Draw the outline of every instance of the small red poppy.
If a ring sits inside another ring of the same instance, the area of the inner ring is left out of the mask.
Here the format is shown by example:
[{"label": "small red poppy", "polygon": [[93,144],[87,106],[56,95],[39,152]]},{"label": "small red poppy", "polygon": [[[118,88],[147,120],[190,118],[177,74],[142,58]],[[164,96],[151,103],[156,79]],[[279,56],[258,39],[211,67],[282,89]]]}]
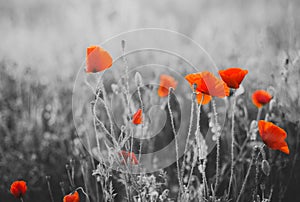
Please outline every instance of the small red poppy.
[{"label": "small red poppy", "polygon": [[207,104],[211,100],[211,96],[214,96],[222,98],[226,96],[229,96],[230,90],[224,81],[221,80],[214,76],[211,72],[205,71],[203,72],[189,74],[184,78],[188,81],[193,89],[195,84],[196,85],[196,89],[195,90],[197,94],[197,99],[198,103],[200,103],[202,96],[203,93],[204,95],[202,104]]},{"label": "small red poppy", "polygon": [[279,150],[287,154],[291,153],[290,152],[287,144],[285,141],[285,140],[287,136],[286,132],[281,128],[270,122],[264,121],[265,120],[260,120],[258,124],[259,132],[262,139],[265,144],[270,148],[274,150]]},{"label": "small red poppy", "polygon": [[27,186],[25,181],[16,181],[12,183],[10,189],[11,194],[15,196],[17,198],[23,197],[25,194],[27,190]]},{"label": "small red poppy", "polygon": [[102,48],[98,46],[91,46],[87,48],[86,61],[86,72],[89,73],[94,73],[102,71],[112,66],[112,58],[110,54],[105,50]]},{"label": "small red poppy", "polygon": [[77,191],[76,190],[73,194],[69,194],[64,196],[63,201],[64,202],[79,202],[80,200],[79,195]]},{"label": "small red poppy", "polygon": [[142,114],[142,109],[138,109],[136,113],[134,114],[132,118],[132,122],[137,125],[142,123],[143,119]]},{"label": "small red poppy", "polygon": [[138,163],[138,161],[134,152],[130,152],[122,150],[119,154],[119,155],[124,158],[122,159],[121,163],[124,164],[129,161],[128,160],[128,158],[131,165],[137,165]]},{"label": "small red poppy", "polygon": [[266,104],[269,103],[272,98],[272,96],[266,91],[262,90],[259,90],[255,91],[252,95],[252,101],[255,106],[259,108],[260,108]]},{"label": "small red poppy", "polygon": [[158,90],[158,94],[161,98],[162,97],[168,96],[169,92],[169,88],[172,87],[174,89],[175,89],[177,85],[177,81],[171,76],[167,75],[161,75],[160,78],[160,84]]},{"label": "small red poppy", "polygon": [[248,70],[244,70],[240,68],[232,67],[234,68],[229,68],[225,70],[220,70],[219,73],[222,79],[227,85],[227,86],[231,88],[238,89],[240,84],[243,80],[245,76],[248,72]]}]

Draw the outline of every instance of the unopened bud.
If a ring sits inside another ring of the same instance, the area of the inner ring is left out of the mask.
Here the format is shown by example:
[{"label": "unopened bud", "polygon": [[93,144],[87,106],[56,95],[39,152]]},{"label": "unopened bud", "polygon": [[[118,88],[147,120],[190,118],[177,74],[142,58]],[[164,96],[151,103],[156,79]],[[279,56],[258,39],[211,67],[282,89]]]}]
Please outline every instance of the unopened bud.
[{"label": "unopened bud", "polygon": [[136,72],[135,76],[135,80],[136,86],[140,87],[143,86],[143,83],[141,74],[138,72]]},{"label": "unopened bud", "polygon": [[261,166],[262,170],[265,175],[269,176],[270,172],[271,169],[269,164],[267,160],[263,160]]}]

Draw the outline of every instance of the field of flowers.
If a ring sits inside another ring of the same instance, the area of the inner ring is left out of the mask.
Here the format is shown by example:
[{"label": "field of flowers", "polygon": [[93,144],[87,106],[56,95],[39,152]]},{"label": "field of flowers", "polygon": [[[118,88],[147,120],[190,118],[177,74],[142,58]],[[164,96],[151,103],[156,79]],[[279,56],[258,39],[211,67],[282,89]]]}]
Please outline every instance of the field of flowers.
[{"label": "field of flowers", "polygon": [[[241,31],[224,31],[224,35],[215,34],[226,28],[223,24],[233,18],[232,10],[244,9],[244,5],[231,2],[229,6],[223,5],[217,6],[213,3],[191,1],[190,14],[178,3],[165,9],[169,2],[148,4],[134,1],[128,6],[119,0],[114,4],[104,0],[99,3],[93,0],[91,6],[74,3],[65,12],[53,3],[39,4],[32,0],[28,5],[14,1],[8,4],[0,3],[2,12],[0,21],[3,25],[0,32],[4,42],[0,49],[0,201],[56,201],[73,202],[132,201],[136,202],[157,201],[207,201],[211,202],[248,201],[262,202],[277,201],[300,201],[300,159],[299,155],[300,137],[300,38],[300,23],[295,12],[300,6],[296,0],[284,5],[279,1],[270,6],[273,10],[267,17],[262,10],[269,8],[267,3],[252,3],[246,10],[244,19],[233,19],[232,29]],[[136,38],[136,43],[145,46],[165,42],[168,47],[180,47],[184,56],[175,56],[162,50],[129,52],[137,44],[116,37],[113,46],[98,44],[116,33],[144,25],[157,27],[151,17],[157,20],[157,15],[164,15],[160,27],[176,30],[197,41],[213,56],[215,62],[210,67],[205,58],[190,61],[204,65],[193,70],[183,58],[196,52],[189,44],[173,44],[161,35],[147,35],[148,40]],[[60,23],[55,31],[49,29],[47,36],[43,23],[30,15],[32,10],[36,12],[44,9],[45,13],[39,14],[47,25],[53,25],[56,17],[70,19],[72,31],[64,30],[66,22]],[[79,10],[91,20],[84,26],[95,27],[84,32],[74,22],[84,23],[82,19],[72,13]],[[203,12],[212,21],[198,20],[197,7],[208,7],[211,12]],[[211,17],[220,10],[225,11],[224,18]],[[90,13],[97,7],[103,12],[94,16]],[[187,25],[184,20],[190,20],[198,26]],[[71,32],[76,30],[83,37],[73,36]],[[51,14],[57,8],[58,15]],[[100,39],[94,32],[101,33]],[[253,29],[246,31],[247,25]],[[33,26],[29,25],[31,21],[35,22]],[[257,9],[257,16],[252,13]],[[102,31],[100,25],[107,30]]]}]

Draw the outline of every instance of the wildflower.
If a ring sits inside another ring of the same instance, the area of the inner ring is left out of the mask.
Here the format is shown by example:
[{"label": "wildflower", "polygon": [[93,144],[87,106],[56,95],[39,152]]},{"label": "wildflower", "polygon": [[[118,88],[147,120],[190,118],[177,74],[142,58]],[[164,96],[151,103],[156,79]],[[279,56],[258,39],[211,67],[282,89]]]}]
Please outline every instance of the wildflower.
[{"label": "wildflower", "polygon": [[123,158],[121,162],[122,164],[126,164],[124,163],[128,162],[128,158],[129,158],[130,164],[135,165],[137,165],[139,163],[134,152],[130,152],[122,150],[123,151],[119,152],[119,156],[121,156]]},{"label": "wildflower", "polygon": [[234,89],[238,89],[245,76],[248,72],[248,70],[244,70],[240,68],[238,68],[232,67],[234,68],[229,68],[225,70],[220,70],[219,73],[222,79],[227,85],[229,87]]},{"label": "wildflower", "polygon": [[222,98],[229,95],[230,90],[226,84],[226,83],[221,80],[217,78],[211,73],[207,71],[202,72],[190,74],[189,74],[185,77],[188,82],[189,82],[192,88],[196,84],[195,91],[197,95],[197,99],[198,103],[200,103],[203,96],[202,104],[206,104],[210,102],[212,96],[214,96]]},{"label": "wildflower", "polygon": [[286,132],[281,128],[270,122],[264,121],[265,120],[260,120],[258,124],[259,132],[262,139],[265,144],[270,148],[274,150],[279,150],[287,154],[289,154],[289,149],[287,144],[285,141],[285,140],[287,136]]},{"label": "wildflower", "polygon": [[160,78],[160,84],[158,90],[158,94],[160,97],[164,97],[168,96],[169,92],[169,88],[171,88],[171,86],[174,90],[175,89],[177,85],[177,81],[171,76],[167,75],[161,75]]},{"label": "wildflower", "polygon": [[134,114],[132,118],[132,122],[137,125],[142,123],[143,119],[142,114],[142,109],[138,109],[136,113]]},{"label": "wildflower", "polygon": [[254,105],[258,108],[260,108],[266,104],[269,103],[272,98],[272,96],[266,91],[262,90],[259,90],[255,91],[252,95],[252,101]]},{"label": "wildflower", "polygon": [[17,198],[22,198],[25,194],[27,190],[26,182],[24,181],[16,181],[12,183],[10,189],[11,194],[15,196]]},{"label": "wildflower", "polygon": [[91,46],[87,48],[86,61],[86,72],[89,73],[94,73],[102,71],[112,66],[112,58],[110,54],[105,50],[102,48],[98,46]]},{"label": "wildflower", "polygon": [[80,200],[79,195],[77,191],[76,191],[72,194],[71,194],[64,196],[63,201],[64,202],[79,202]]}]

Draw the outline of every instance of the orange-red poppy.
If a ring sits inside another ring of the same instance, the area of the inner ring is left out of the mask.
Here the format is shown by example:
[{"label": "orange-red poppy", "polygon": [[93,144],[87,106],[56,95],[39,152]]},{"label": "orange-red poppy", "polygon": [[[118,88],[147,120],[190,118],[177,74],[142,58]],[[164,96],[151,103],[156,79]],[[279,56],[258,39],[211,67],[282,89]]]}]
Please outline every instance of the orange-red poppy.
[{"label": "orange-red poppy", "polygon": [[177,86],[177,82],[172,76],[166,75],[161,75],[160,78],[160,84],[158,90],[158,94],[161,98],[162,97],[168,96],[169,92],[169,88],[172,87],[174,90]]},{"label": "orange-red poppy", "polygon": [[79,195],[77,191],[76,190],[73,194],[65,195],[63,199],[63,202],[79,202],[80,200]]},{"label": "orange-red poppy", "polygon": [[136,165],[138,164],[138,160],[134,152],[123,151],[123,149],[119,154],[122,158],[123,156],[123,158],[121,162],[123,164],[124,164],[129,161],[131,163],[129,164]]},{"label": "orange-red poppy", "polygon": [[222,98],[226,96],[229,96],[230,90],[229,88],[224,81],[221,80],[214,76],[211,72],[206,71],[202,72],[189,74],[185,77],[186,79],[190,84],[193,89],[195,84],[196,85],[196,89],[195,89],[197,96],[198,103],[201,103],[200,102],[202,98],[202,94],[204,94],[203,96],[203,100],[202,104],[207,104],[211,100],[211,96],[214,96]]},{"label": "orange-red poppy", "polygon": [[94,73],[102,71],[112,66],[112,58],[110,54],[105,50],[102,48],[98,46],[91,46],[87,48],[86,61],[86,72],[89,73]]},{"label": "orange-red poppy", "polygon": [[259,132],[262,139],[265,144],[270,148],[274,150],[279,150],[287,154],[289,154],[289,149],[287,144],[285,141],[285,140],[287,136],[286,132],[281,128],[270,122],[264,121],[265,120],[260,120],[258,124]]},{"label": "orange-red poppy", "polygon": [[209,95],[207,95],[203,93],[197,93],[196,95],[197,101],[200,105],[202,99],[202,105],[208,104],[211,100],[213,98]]},{"label": "orange-red poppy", "polygon": [[255,91],[252,95],[252,101],[255,106],[259,108],[260,108],[264,105],[268,103],[269,103],[272,98],[272,96],[266,91],[262,90],[259,90]]},{"label": "orange-red poppy", "polygon": [[132,120],[133,124],[137,124],[135,125],[141,124],[143,120],[142,113],[142,109],[138,109],[136,113],[133,115]]},{"label": "orange-red poppy", "polygon": [[27,186],[25,181],[16,181],[12,183],[10,189],[11,194],[15,196],[17,198],[23,197],[25,194],[27,190]]},{"label": "orange-red poppy", "polygon": [[240,84],[243,80],[245,76],[248,72],[248,70],[244,70],[240,68],[232,67],[234,68],[229,68],[225,70],[219,70],[219,73],[222,79],[227,85],[227,86],[231,88],[238,89]]}]

